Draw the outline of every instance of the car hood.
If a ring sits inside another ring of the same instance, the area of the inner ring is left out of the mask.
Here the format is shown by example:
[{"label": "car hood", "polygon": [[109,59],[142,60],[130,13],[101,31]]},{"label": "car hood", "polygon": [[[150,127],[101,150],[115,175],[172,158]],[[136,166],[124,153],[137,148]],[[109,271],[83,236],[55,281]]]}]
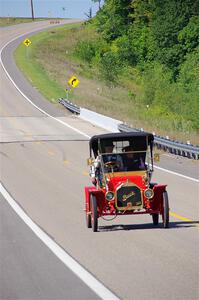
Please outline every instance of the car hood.
[{"label": "car hood", "polygon": [[118,189],[116,188],[122,184],[132,185],[132,184],[136,185],[142,189],[145,189],[146,187],[146,185],[144,181],[144,175],[133,175],[135,176],[130,175],[128,176],[113,176],[109,177],[108,182],[109,190],[114,190]]}]

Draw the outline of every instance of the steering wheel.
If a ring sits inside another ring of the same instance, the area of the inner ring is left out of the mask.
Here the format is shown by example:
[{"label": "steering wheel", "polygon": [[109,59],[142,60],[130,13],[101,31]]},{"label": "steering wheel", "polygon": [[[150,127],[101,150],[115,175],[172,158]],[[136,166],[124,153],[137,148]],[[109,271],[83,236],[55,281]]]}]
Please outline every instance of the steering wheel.
[{"label": "steering wheel", "polygon": [[109,161],[105,163],[104,162],[104,166],[111,169],[111,171],[113,171],[115,167],[119,169],[120,165],[119,162],[115,161]]}]

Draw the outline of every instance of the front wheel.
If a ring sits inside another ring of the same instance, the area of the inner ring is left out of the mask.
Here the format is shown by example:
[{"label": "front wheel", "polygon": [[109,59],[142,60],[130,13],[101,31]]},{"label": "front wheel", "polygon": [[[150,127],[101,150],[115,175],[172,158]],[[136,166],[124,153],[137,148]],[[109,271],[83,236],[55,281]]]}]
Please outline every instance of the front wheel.
[{"label": "front wheel", "polygon": [[154,214],[152,215],[153,225],[157,226],[159,223],[159,214]]},{"label": "front wheel", "polygon": [[91,228],[92,227],[91,222],[91,213],[90,212],[86,212],[86,222],[87,228]]},{"label": "front wheel", "polygon": [[91,195],[91,223],[93,232],[97,232],[98,228],[98,220],[97,205],[97,200],[95,195]]},{"label": "front wheel", "polygon": [[169,226],[169,205],[168,194],[166,190],[164,193],[163,191],[163,209],[162,214],[163,224],[164,228],[168,228]]}]

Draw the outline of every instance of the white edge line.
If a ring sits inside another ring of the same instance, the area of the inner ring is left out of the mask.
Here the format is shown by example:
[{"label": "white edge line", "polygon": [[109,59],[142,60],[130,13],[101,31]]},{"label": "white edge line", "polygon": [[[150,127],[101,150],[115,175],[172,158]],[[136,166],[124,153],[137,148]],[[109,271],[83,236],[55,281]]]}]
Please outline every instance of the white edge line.
[{"label": "white edge line", "polygon": [[[14,38],[8,42],[1,48],[0,53],[0,62],[7,76],[22,96],[32,105],[41,112],[47,116],[58,122],[63,125],[73,130],[89,139],[91,138],[91,137],[83,132],[72,126],[50,115],[33,103],[19,88],[9,74],[4,65],[2,61],[2,52],[5,47],[10,43],[11,43],[15,40],[28,34],[28,33],[32,33],[35,31],[32,31],[25,34],[19,35],[19,36]],[[183,175],[179,173],[168,170],[160,167],[154,166],[155,168],[166,172],[183,178],[194,181],[195,182],[199,182],[197,179]],[[47,27],[46,29],[48,29]]]},{"label": "white edge line", "polygon": [[176,172],[168,170],[169,169],[166,169],[156,166],[153,167],[155,168],[162,171],[175,175],[176,175],[183,178],[193,181],[199,183],[199,180],[195,178],[190,177]]},{"label": "white edge line", "polygon": [[[1,48],[0,53],[0,62],[2,66],[4,71],[9,79],[21,95],[32,105],[42,113],[65,126],[88,138],[90,139],[90,136],[89,136],[83,132],[64,122],[54,117],[47,113],[32,102],[20,89],[16,84],[6,69],[3,63],[2,58],[2,51],[11,43],[19,38],[20,38],[28,34],[28,33],[24,34],[17,36],[19,37],[14,38],[8,42]],[[29,33],[33,33],[35,31],[31,32],[33,31],[29,32]],[[48,29],[47,27],[46,29]]]},{"label": "white edge line", "polygon": [[64,264],[77,276],[92,290],[100,297],[103,299],[120,300],[120,299],[101,283],[92,275],[86,270],[68,254],[57,244],[43,231],[38,227],[22,209],[11,196],[3,186],[0,182],[0,191],[6,200],[18,215],[38,237]]}]

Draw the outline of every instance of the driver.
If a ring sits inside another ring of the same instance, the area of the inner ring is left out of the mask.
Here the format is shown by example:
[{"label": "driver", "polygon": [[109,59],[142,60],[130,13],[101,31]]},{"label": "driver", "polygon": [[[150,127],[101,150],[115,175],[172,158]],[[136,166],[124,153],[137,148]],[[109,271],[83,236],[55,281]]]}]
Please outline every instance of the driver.
[{"label": "driver", "polygon": [[[123,170],[123,162],[121,156],[117,154],[113,153],[114,146],[113,142],[108,140],[109,141],[105,141],[104,148],[104,149],[103,153],[107,153],[107,155],[103,155],[103,161],[105,165],[107,172],[109,172],[111,168],[111,164],[113,169],[114,170],[118,170],[116,171]],[[110,163],[110,166],[108,166],[108,163]]]},{"label": "driver", "polygon": [[[105,172],[110,172],[111,170],[118,171],[122,171],[123,169],[123,162],[121,156],[117,154],[113,153],[114,145],[112,141],[105,141],[103,147],[104,145],[103,149],[102,154],[103,152],[103,161],[105,165],[107,162],[107,165],[103,166],[105,167]],[[98,155],[90,169],[90,175],[92,182],[96,187],[97,183],[101,186],[102,186],[102,174],[101,163],[99,157]],[[109,163],[110,163],[110,167],[108,164]]]}]

